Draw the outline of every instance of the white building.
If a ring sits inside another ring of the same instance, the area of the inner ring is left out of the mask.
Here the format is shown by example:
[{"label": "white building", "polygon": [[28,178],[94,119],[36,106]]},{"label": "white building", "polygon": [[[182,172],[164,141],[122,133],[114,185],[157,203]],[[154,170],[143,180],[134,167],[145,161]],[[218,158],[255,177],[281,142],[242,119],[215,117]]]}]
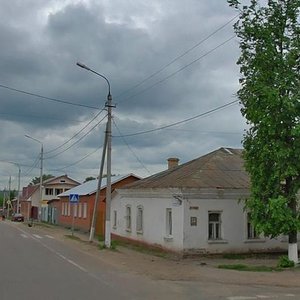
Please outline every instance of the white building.
[{"label": "white building", "polygon": [[249,177],[243,167],[242,150],[238,149],[221,148],[217,150],[199,158],[178,166],[178,159],[168,159],[169,166],[168,170],[154,175],[140,181],[116,190],[113,195],[111,206],[111,214],[112,234],[116,237],[120,237],[146,244],[157,246],[169,250],[184,253],[214,253],[282,250],[287,249],[287,237],[280,237],[272,240],[257,235],[249,219],[249,215],[244,210],[244,200],[249,194]]}]

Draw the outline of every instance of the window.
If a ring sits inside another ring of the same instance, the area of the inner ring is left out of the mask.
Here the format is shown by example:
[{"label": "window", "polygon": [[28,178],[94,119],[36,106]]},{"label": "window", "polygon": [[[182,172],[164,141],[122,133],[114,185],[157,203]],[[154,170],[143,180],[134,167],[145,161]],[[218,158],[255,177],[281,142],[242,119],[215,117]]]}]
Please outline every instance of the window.
[{"label": "window", "polygon": [[45,195],[53,195],[53,189],[51,188],[46,188],[45,191]]},{"label": "window", "polygon": [[191,217],[190,220],[190,225],[193,226],[197,226],[197,217]]},{"label": "window", "polygon": [[210,240],[216,240],[221,239],[221,213],[217,212],[210,212],[209,215],[208,234],[209,241]]},{"label": "window", "polygon": [[65,211],[65,204],[66,203],[62,202],[62,206],[61,213],[63,217],[65,213],[64,209]]},{"label": "window", "polygon": [[55,191],[55,195],[58,195],[62,193],[63,191],[63,189],[56,188]]},{"label": "window", "polygon": [[68,215],[69,217],[71,214],[71,207],[70,203],[67,203]]},{"label": "window", "polygon": [[259,237],[259,236],[256,231],[254,226],[252,225],[251,220],[251,214],[249,213],[247,213],[247,239],[258,239]]},{"label": "window", "polygon": [[73,213],[74,217],[78,218],[77,217],[78,208],[77,204],[72,204],[73,208]]},{"label": "window", "polygon": [[87,202],[83,203],[83,218],[87,218],[87,203],[85,203]]},{"label": "window", "polygon": [[166,235],[168,236],[172,236],[172,210],[171,208],[167,208],[166,211]]},{"label": "window", "polygon": [[137,232],[142,233],[143,231],[143,208],[142,206],[138,206],[137,209],[137,215],[136,230]]},{"label": "window", "polygon": [[78,218],[81,218],[82,216],[82,203],[79,203],[78,206]]},{"label": "window", "polygon": [[126,206],[126,230],[130,231],[131,229],[131,206]]},{"label": "window", "polygon": [[115,209],[113,212],[113,228],[117,228],[117,212]]}]

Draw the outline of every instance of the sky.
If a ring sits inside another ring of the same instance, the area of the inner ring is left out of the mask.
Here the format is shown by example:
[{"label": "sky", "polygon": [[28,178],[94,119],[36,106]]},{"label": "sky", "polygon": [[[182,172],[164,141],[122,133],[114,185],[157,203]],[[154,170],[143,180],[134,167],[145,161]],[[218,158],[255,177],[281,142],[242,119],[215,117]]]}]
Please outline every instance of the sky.
[{"label": "sky", "polygon": [[41,143],[44,150],[43,173],[57,176],[66,174],[82,183],[89,176],[98,177],[107,113],[105,105],[109,88],[105,80],[95,74],[77,66],[77,62],[83,63],[93,70],[105,76],[110,82],[113,101],[112,148],[112,174],[125,174],[132,173],[144,177],[165,170],[167,166],[167,157],[178,157],[181,164],[222,147],[241,148],[246,122],[242,116],[236,93],[239,87],[239,68],[236,64],[239,54],[239,43],[233,32],[233,26],[238,12],[228,6],[227,1],[169,0],[56,0],[0,0],[0,38],[1,42],[0,59],[0,190],[8,187],[9,175],[12,179],[12,188],[17,188],[18,169],[21,169],[21,187],[27,185],[33,177],[39,176]]}]

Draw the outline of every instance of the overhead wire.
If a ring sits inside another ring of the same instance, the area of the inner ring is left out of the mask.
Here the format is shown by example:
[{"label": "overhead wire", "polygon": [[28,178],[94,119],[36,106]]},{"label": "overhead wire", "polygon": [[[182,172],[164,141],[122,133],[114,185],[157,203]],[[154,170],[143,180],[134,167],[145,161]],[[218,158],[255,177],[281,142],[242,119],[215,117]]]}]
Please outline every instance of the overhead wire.
[{"label": "overhead wire", "polygon": [[75,162],[64,167],[57,169],[53,169],[53,171],[60,171],[68,168],[77,164],[81,162],[95,153],[104,146],[102,146],[101,144],[101,146],[97,148],[91,152],[89,153],[79,160],[75,161]]},{"label": "overhead wire", "polygon": [[152,129],[144,131],[128,134],[116,136],[112,136],[115,138],[129,137],[134,136],[146,134],[161,130],[175,126],[180,124],[185,123],[204,116],[208,115],[217,111],[225,108],[239,102],[239,100],[235,100],[205,112],[189,118],[173,123],[167,125]]},{"label": "overhead wire", "polygon": [[61,148],[68,143],[77,136],[93,122],[105,109],[104,107],[103,109],[96,114],[85,126],[70,138],[66,141],[60,145],[44,153],[44,154],[48,154],[53,152]]},{"label": "overhead wire", "polygon": [[232,40],[237,36],[235,35],[232,36],[223,42],[207,52],[191,62],[189,64],[185,65],[167,76],[151,85],[144,89],[128,97],[121,101],[121,103],[122,103],[131,99],[137,96],[142,94],[156,86],[166,81],[173,76],[187,68],[193,64],[197,62],[211,53],[227,43]]},{"label": "overhead wire", "polygon": [[119,134],[123,141],[134,156],[144,169],[151,175],[151,172],[149,170],[140,159],[133,150],[128,143],[125,138],[122,134],[114,119],[113,120],[114,125],[119,133]]},{"label": "overhead wire", "polygon": [[45,96],[30,92],[15,88],[11,87],[6,85],[0,84],[0,88],[3,88],[20,93],[46,100],[69,105],[82,107],[99,110],[99,107],[95,107],[93,106],[76,103],[71,102],[64,100],[59,99]]},{"label": "overhead wire", "polygon": [[138,83],[132,87],[124,91],[115,97],[115,98],[119,98],[119,97],[124,95],[140,86],[147,81],[160,73],[175,62],[202,44],[210,38],[228,25],[237,18],[240,14],[237,14],[223,25],[219,27],[214,31],[198,42],[193,46],[182,53],[176,57],[168,63]]},{"label": "overhead wire", "polygon": [[65,152],[71,148],[79,142],[85,137],[94,129],[105,119],[107,115],[106,115],[98,122],[87,132],[72,144],[70,146],[63,150],[51,156],[46,157],[43,159],[50,159],[55,157]]}]

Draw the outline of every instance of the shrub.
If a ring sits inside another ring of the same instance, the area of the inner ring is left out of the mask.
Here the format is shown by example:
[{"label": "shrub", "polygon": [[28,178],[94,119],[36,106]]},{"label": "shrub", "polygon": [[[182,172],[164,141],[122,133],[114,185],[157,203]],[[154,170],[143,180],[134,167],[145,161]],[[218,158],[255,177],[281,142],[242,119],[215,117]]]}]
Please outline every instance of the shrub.
[{"label": "shrub", "polygon": [[289,260],[290,259],[286,256],[282,256],[279,258],[278,267],[283,268],[290,268],[295,266],[295,263],[293,261]]}]

